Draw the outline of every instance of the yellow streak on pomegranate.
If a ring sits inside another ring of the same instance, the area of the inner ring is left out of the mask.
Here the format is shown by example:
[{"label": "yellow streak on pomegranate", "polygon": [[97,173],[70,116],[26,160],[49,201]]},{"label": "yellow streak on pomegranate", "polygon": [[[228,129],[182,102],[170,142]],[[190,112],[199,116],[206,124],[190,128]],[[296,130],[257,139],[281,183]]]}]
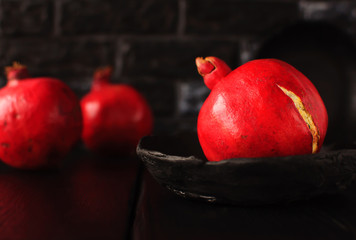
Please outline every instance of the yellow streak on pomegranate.
[{"label": "yellow streak on pomegranate", "polygon": [[288,90],[281,86],[277,85],[293,102],[299,113],[307,125],[312,136],[312,153],[316,153],[318,150],[318,145],[320,138],[319,130],[315,124],[311,115],[306,109],[300,97],[298,96],[293,92]]}]

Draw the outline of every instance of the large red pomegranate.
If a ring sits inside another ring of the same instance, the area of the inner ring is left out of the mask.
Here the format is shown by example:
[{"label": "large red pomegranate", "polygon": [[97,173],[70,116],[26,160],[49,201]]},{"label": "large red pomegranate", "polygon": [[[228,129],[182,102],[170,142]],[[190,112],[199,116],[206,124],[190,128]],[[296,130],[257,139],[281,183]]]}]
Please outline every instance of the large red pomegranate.
[{"label": "large red pomegranate", "polygon": [[316,153],[320,150],[327,131],[328,119],[326,108],[317,90],[307,77],[292,66],[280,60],[274,59],[264,59],[254,60],[242,65],[233,71],[221,60],[215,57],[196,58],[197,70],[204,78],[205,83],[212,91],[204,103],[199,113],[197,127],[198,135],[201,146],[206,156],[209,161],[219,161],[225,159],[247,157],[246,158],[297,155]]},{"label": "large red pomegranate", "polygon": [[7,67],[6,72],[8,81],[7,85],[0,90],[0,158],[6,163],[11,166],[25,169],[38,168],[58,165],[62,158],[80,138],[82,127],[82,119],[80,107],[78,99],[69,87],[61,81],[57,79],[47,77],[29,78],[27,68],[24,66],[16,63],[11,67]]},{"label": "large red pomegranate", "polygon": [[111,155],[128,155],[134,153],[138,142],[142,137],[151,133],[153,125],[153,117],[149,105],[141,94],[132,87],[125,84],[112,84],[110,81],[112,70],[109,66],[97,70],[94,74],[94,78],[91,91],[81,100],[81,106],[83,114],[83,129],[82,138],[87,148],[95,152],[104,153]]}]

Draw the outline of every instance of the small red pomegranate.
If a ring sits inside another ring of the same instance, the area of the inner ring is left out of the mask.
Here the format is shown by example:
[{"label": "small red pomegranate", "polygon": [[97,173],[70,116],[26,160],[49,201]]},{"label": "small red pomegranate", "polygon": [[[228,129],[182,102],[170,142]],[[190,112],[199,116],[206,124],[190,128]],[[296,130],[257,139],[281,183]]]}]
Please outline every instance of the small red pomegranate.
[{"label": "small red pomegranate", "polygon": [[111,67],[105,67],[97,70],[94,74],[94,78],[91,91],[81,100],[81,106],[83,114],[83,129],[82,138],[87,148],[95,152],[106,153],[113,155],[128,155],[134,153],[139,140],[144,136],[151,133],[153,125],[153,117],[150,108],[148,104],[141,94],[132,87],[124,84],[111,84],[110,81],[112,71]]},{"label": "small red pomegranate", "polygon": [[57,79],[47,77],[29,78],[28,72],[26,67],[14,62],[14,66],[5,68],[8,81],[7,85],[0,90],[0,158],[7,164],[16,168],[31,169],[53,166],[59,164],[64,155],[66,155],[77,141],[79,141],[82,128],[82,120],[80,107],[78,99],[69,87],[61,81]]},{"label": "small red pomegranate", "polygon": [[212,91],[204,103],[199,113],[197,127],[198,135],[201,146],[206,156],[209,161],[219,161],[225,159],[246,157],[244,158],[298,155],[315,153],[320,150],[326,134],[328,122],[327,112],[323,102],[315,86],[299,71],[285,62],[275,59],[261,59],[251,61],[239,67],[233,71],[221,60],[215,57],[197,58],[196,62],[199,74],[203,76],[205,83]]}]

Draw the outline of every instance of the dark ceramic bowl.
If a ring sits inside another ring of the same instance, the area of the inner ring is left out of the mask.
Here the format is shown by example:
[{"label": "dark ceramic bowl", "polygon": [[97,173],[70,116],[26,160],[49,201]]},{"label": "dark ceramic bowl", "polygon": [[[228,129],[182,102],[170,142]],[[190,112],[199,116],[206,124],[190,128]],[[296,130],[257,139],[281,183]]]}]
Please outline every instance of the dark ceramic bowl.
[{"label": "dark ceramic bowl", "polygon": [[204,200],[210,202],[217,202],[248,205],[265,204],[284,202],[288,202],[305,199],[322,194],[337,193],[344,190],[351,184],[356,175],[356,149],[342,149],[324,150],[316,154],[282,157],[260,158],[240,158],[225,160],[218,162],[208,162],[205,157],[200,147],[196,133],[171,136],[154,136],[144,137],[140,142],[137,148],[137,153],[149,171],[159,183],[180,196]]}]

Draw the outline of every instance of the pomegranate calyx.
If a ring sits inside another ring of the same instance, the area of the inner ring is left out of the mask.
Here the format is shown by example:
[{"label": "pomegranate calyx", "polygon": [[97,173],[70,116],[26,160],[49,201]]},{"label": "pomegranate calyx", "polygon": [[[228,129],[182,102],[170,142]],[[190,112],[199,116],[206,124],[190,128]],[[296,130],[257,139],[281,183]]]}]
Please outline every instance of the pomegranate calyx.
[{"label": "pomegranate calyx", "polygon": [[199,74],[203,77],[208,74],[215,70],[215,66],[210,62],[201,57],[197,57],[196,60],[197,69]]},{"label": "pomegranate calyx", "polygon": [[205,59],[200,57],[196,58],[196,64],[199,74],[204,78],[204,82],[206,86],[210,89],[214,89],[213,88],[216,84],[218,82],[227,75],[231,72],[231,70],[229,66],[223,61],[219,58],[210,56],[211,57],[206,57]]},{"label": "pomegranate calyx", "polygon": [[93,84],[92,89],[97,89],[104,85],[108,84],[110,82],[112,73],[112,67],[110,66],[104,66],[106,67],[101,67],[97,69],[94,73],[93,78]]},{"label": "pomegranate calyx", "polygon": [[14,65],[5,67],[5,72],[7,79],[9,83],[13,81],[21,80],[22,79],[29,78],[29,75],[28,70],[26,66],[21,64],[17,62],[13,62],[13,64]]}]

